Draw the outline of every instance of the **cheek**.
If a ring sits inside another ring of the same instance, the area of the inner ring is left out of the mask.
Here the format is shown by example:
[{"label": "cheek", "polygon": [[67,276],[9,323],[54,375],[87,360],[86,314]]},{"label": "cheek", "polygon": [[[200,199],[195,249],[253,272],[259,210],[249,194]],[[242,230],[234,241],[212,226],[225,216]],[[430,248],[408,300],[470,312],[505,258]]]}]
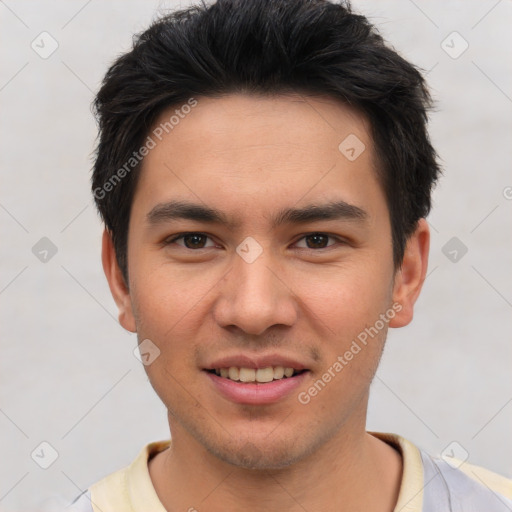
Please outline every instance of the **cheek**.
[{"label": "cheek", "polygon": [[204,325],[213,285],[216,281],[206,272],[181,271],[174,266],[148,260],[147,266],[138,266],[138,275],[134,276],[131,293],[139,341],[149,339],[160,349],[157,366],[146,367],[148,375],[169,380],[169,375],[165,375],[164,367],[176,377],[184,378],[195,364],[195,348],[204,338]]},{"label": "cheek", "polygon": [[[382,352],[389,322],[393,313],[391,309],[392,288],[387,275],[375,266],[364,265],[360,268],[354,267],[336,270],[329,278],[315,279],[314,293],[310,293],[307,306],[315,315],[309,315],[311,321],[316,322],[315,332],[321,337],[320,341],[323,358],[321,369],[315,373],[305,389],[304,401],[322,395],[324,401],[338,404],[341,400],[349,407],[349,402],[354,404],[364,396],[377,368]],[[305,286],[301,294],[313,288]],[[306,284],[311,285],[312,281],[310,277]],[[315,401],[319,407],[322,400]],[[352,395],[345,391],[352,390]]]},{"label": "cheek", "polygon": [[162,257],[155,257],[149,253],[146,258],[140,257],[133,263],[136,270],[133,275],[131,290],[132,300],[138,313],[138,322],[146,328],[162,331],[162,329],[170,329],[175,324],[193,312],[194,306],[199,303],[211,287],[208,278],[208,273],[198,270],[193,271],[168,262],[162,262]]},{"label": "cheek", "polygon": [[356,336],[362,329],[374,323],[389,306],[392,295],[392,287],[388,276],[369,265],[353,265],[332,269],[327,273],[318,272],[313,275],[304,275],[300,285],[294,290],[308,308],[315,313],[314,317],[320,321],[332,338],[337,336],[342,340]]},{"label": "cheek", "polygon": [[168,358],[172,361],[178,355],[176,351],[182,344],[168,342],[176,338],[176,332],[180,326],[179,320],[186,315],[186,306],[189,296],[183,297],[181,293],[167,281],[157,278],[156,272],[152,271],[141,277],[134,277],[131,288],[132,305],[137,326],[137,332],[139,343],[147,338],[160,349],[159,363]]}]

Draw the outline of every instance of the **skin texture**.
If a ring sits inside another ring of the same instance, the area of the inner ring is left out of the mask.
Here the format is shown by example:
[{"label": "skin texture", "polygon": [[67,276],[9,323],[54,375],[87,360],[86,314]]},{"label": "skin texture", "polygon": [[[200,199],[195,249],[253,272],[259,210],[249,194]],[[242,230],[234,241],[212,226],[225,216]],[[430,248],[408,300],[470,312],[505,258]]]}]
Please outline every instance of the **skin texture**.
[{"label": "skin texture", "polygon": [[[423,218],[408,243],[400,271],[393,268],[391,229],[387,205],[375,171],[376,162],[367,120],[359,113],[334,99],[295,95],[269,97],[235,94],[219,98],[196,98],[199,104],[146,155],[132,206],[128,240],[129,288],[123,282],[109,234],[103,234],[103,264],[123,327],[158,346],[161,354],[145,369],[156,392],[167,408],[173,445],[149,462],[150,477],[166,510],[250,511],[356,510],[391,511],[397,501],[402,469],[401,457],[393,448],[365,432],[369,387],[379,362],[389,327],[407,326],[426,274],[430,232]],[[217,392],[202,369],[225,355],[281,353],[303,363],[310,371],[298,392],[307,390],[349,349],[353,340],[396,304],[401,309],[307,405],[299,402],[295,393],[271,405],[242,405],[231,402]],[[301,225],[285,224],[273,229],[270,218],[283,208],[320,204],[341,199],[366,211],[365,220],[343,219],[317,221]],[[146,216],[155,206],[174,199],[188,200],[221,210],[239,225],[230,227],[189,220],[149,222]],[[352,162],[337,148],[349,134],[355,134],[367,148]],[[263,252],[250,264],[235,251],[248,235],[257,241]],[[198,239],[181,239],[168,243],[174,236],[190,231],[208,235]],[[321,233],[334,238],[311,239],[310,233]],[[171,115],[175,107],[163,113],[155,126]]]}]

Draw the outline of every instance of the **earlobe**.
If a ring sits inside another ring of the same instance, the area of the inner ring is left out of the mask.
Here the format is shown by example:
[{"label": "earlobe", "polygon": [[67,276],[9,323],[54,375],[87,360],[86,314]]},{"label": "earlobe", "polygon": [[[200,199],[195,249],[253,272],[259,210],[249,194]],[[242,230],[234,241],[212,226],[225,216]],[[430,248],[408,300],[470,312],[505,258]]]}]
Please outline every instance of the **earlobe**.
[{"label": "earlobe", "polygon": [[111,292],[119,311],[119,322],[125,329],[131,332],[136,332],[136,326],[132,308],[130,293],[127,287],[117,260],[115,250],[110,233],[105,229],[103,234],[102,243],[102,261],[103,267]]},{"label": "earlobe", "polygon": [[389,324],[390,327],[402,327],[407,325],[411,322],[413,317],[414,305],[421,291],[426,275],[428,263],[428,258],[430,242],[430,233],[427,221],[422,218],[418,222],[415,232],[410,237],[407,242],[402,263],[401,269],[396,273],[393,291],[393,303],[400,304],[401,308],[394,317]]}]

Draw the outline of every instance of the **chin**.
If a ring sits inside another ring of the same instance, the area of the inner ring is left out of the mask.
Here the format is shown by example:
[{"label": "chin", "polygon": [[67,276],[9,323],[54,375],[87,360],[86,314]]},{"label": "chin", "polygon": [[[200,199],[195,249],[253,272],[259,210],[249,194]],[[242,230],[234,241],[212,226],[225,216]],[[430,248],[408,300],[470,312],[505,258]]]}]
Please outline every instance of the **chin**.
[{"label": "chin", "polygon": [[307,456],[311,450],[307,450],[296,442],[284,441],[271,443],[263,438],[258,441],[236,442],[232,442],[225,446],[207,447],[208,451],[218,458],[229,464],[241,468],[251,470],[276,470],[288,467]]},{"label": "chin", "polygon": [[263,452],[253,445],[244,452],[231,452],[233,451],[215,454],[227,463],[240,468],[252,470],[272,470],[281,469],[289,466],[297,459],[289,452],[282,455],[274,451],[272,453]]}]

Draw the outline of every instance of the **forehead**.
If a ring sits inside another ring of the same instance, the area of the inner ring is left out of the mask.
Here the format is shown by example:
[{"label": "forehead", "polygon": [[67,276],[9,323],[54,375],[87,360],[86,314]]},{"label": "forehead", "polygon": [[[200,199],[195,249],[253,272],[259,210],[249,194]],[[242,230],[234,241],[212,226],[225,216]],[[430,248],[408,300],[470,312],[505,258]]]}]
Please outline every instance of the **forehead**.
[{"label": "forehead", "polygon": [[[190,100],[163,111],[154,123],[150,134],[157,142],[170,141],[168,136],[172,133],[175,145],[179,145],[188,150],[191,157],[204,152],[243,151],[248,148],[259,146],[261,155],[265,153],[264,145],[276,147],[282,144],[297,153],[310,153],[313,157],[318,152],[323,152],[328,146],[330,150],[339,151],[338,145],[349,135],[355,135],[368,146],[371,142],[369,122],[364,114],[345,103],[330,97],[320,96],[309,96],[292,93],[288,94],[270,96],[250,94],[230,94],[215,98],[201,97],[194,99],[195,107],[189,108]],[[197,141],[197,135],[203,138]]]},{"label": "forehead", "polygon": [[142,199],[150,206],[177,198],[187,197],[211,205],[212,197],[217,198],[216,207],[233,205],[233,211],[240,212],[258,204],[259,210],[271,210],[279,202],[298,203],[303,196],[305,200],[333,199],[333,189],[341,192],[335,197],[357,205],[357,198],[352,196],[365,192],[371,193],[377,184],[374,162],[374,153],[368,121],[360,112],[333,98],[293,95],[267,96],[233,94],[218,98],[194,97],[195,107],[189,108],[190,101],[170,108],[161,113],[148,134],[155,144],[144,159],[135,199]]}]

